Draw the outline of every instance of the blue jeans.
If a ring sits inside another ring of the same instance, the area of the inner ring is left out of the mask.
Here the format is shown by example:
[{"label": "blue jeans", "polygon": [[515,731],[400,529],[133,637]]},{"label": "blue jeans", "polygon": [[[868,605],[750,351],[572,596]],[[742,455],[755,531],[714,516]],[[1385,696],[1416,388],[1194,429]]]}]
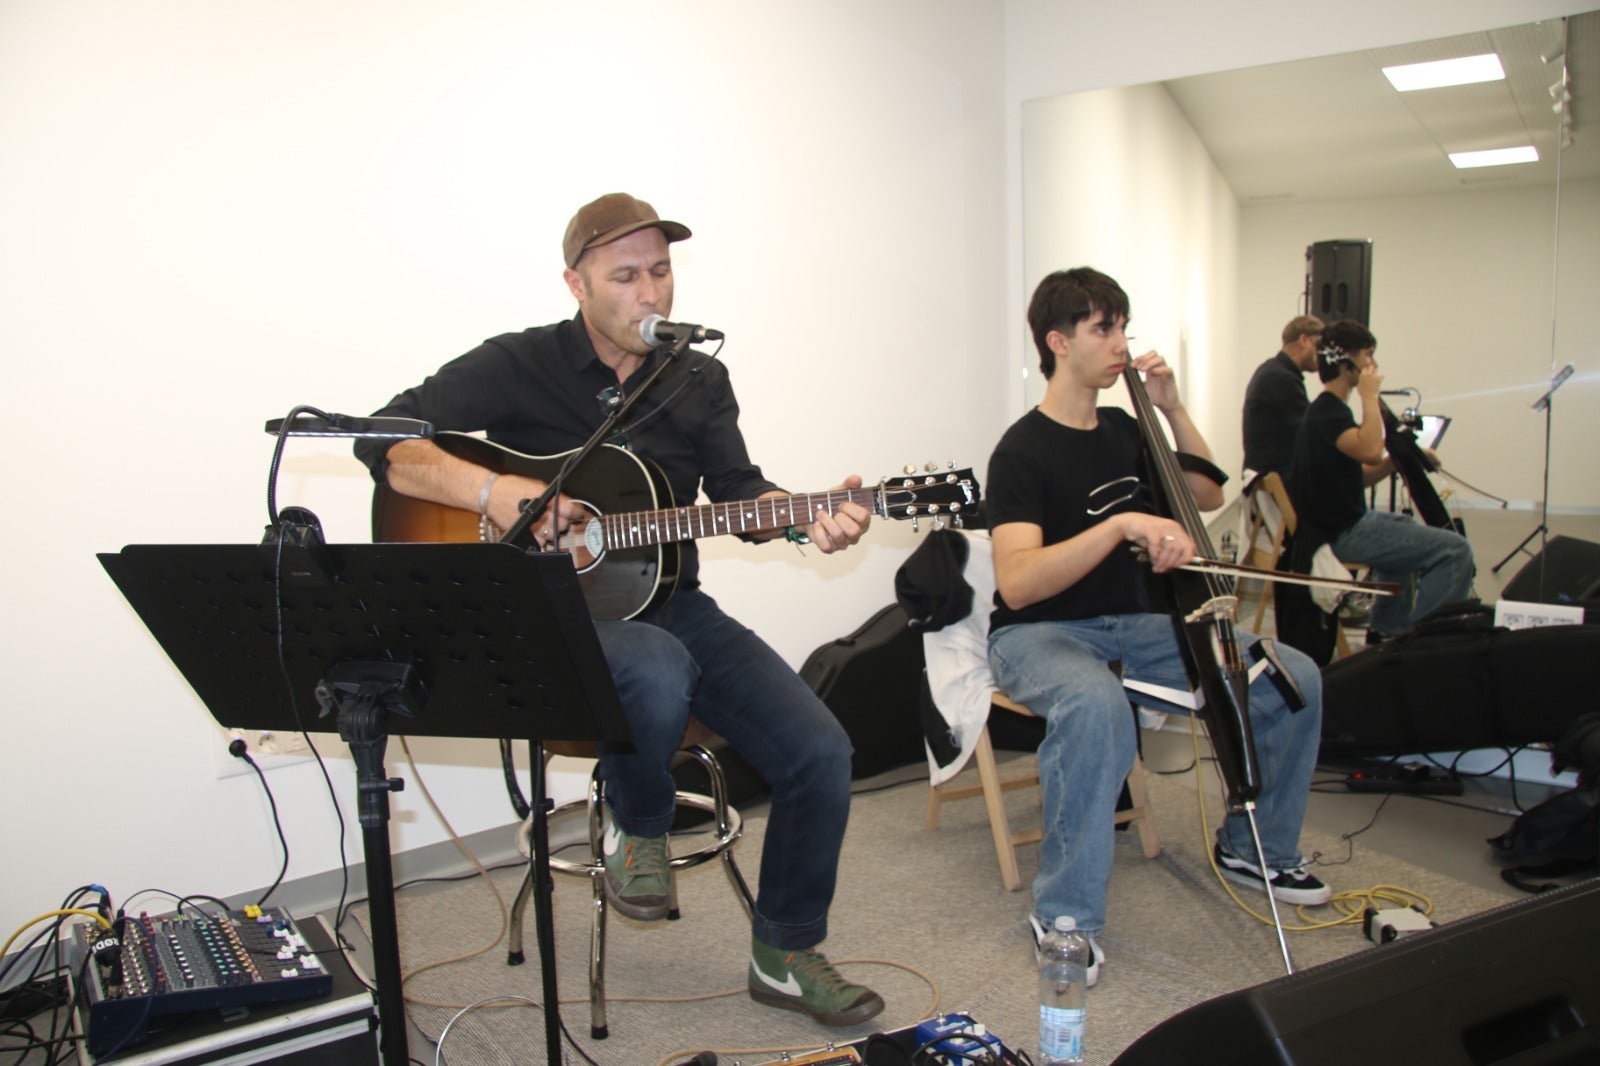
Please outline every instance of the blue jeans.
[{"label": "blue jeans", "polygon": [[1427,526],[1408,516],[1392,512],[1369,510],[1356,524],[1330,542],[1340,562],[1368,564],[1371,580],[1397,582],[1402,587],[1399,595],[1377,598],[1371,611],[1370,626],[1381,633],[1396,635],[1444,604],[1470,597],[1475,570],[1472,552],[1467,540],[1452,530]]},{"label": "blue jeans", "polygon": [[[1034,888],[1034,913],[1045,922],[1070,914],[1087,934],[1098,934],[1105,926],[1107,890],[1113,858],[1115,805],[1136,753],[1136,725],[1127,691],[1106,664],[1120,660],[1126,678],[1187,691],[1189,684],[1171,615],[1140,613],[1071,621],[1024,623],[1004,627],[990,635],[989,660],[997,685],[1011,697],[1047,719],[1046,735],[1038,754],[1045,821]],[[1249,704],[1262,787],[1257,802],[1257,820],[1268,865],[1278,869],[1301,864],[1298,839],[1320,739],[1321,679],[1317,665],[1302,653],[1280,644],[1277,653],[1305,696],[1306,707],[1291,713],[1271,680],[1263,674],[1249,686]],[[1245,814],[1226,816],[1217,836],[1225,850],[1255,862],[1255,846]],[[1259,638],[1236,629],[1240,648],[1248,649]],[[1188,712],[1141,696],[1139,702],[1164,710]]]},{"label": "blue jeans", "polygon": [[827,913],[834,893],[840,849],[849,813],[852,745],[839,721],[789,665],[753,632],[724,613],[710,596],[698,590],[679,590],[662,608],[637,621],[599,621],[595,626],[633,735],[635,752],[600,758],[609,808],[623,831],[653,837],[666,833],[673,822],[676,786],[668,769],[690,714],[721,736],[762,775],[771,788],[770,813],[764,841],[753,932],[764,943],[782,949],[811,948],[827,935]]}]

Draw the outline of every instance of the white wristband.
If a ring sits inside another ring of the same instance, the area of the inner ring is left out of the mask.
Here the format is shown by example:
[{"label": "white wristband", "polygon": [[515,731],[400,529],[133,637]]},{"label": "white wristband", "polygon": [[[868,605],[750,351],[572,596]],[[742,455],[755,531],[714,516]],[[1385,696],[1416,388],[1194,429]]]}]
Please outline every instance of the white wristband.
[{"label": "white wristband", "polygon": [[491,471],[482,484],[478,496],[478,509],[481,516],[487,517],[491,490],[493,485],[500,475]]}]

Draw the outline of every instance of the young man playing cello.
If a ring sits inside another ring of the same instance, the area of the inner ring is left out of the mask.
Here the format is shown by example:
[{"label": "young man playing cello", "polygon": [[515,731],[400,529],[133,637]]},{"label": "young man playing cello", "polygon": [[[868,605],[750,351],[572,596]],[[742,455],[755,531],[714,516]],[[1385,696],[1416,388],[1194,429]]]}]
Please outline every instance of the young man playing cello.
[{"label": "young man playing cello", "polygon": [[[1097,406],[1102,391],[1116,384],[1128,363],[1128,297],[1112,278],[1084,266],[1048,275],[1033,294],[1027,316],[1047,385],[1043,402],[1008,429],[990,459],[986,497],[998,585],[988,644],[991,669],[1000,689],[1047,721],[1038,761],[1046,822],[1031,917],[1037,934],[1069,914],[1094,944],[1091,985],[1105,956],[1096,941],[1105,926],[1117,796],[1136,755],[1136,725],[1127,694],[1107,664],[1120,661],[1124,677],[1184,691],[1190,684],[1172,615],[1152,612],[1145,590],[1145,567],[1133,550],[1143,548],[1155,573],[1165,573],[1195,557],[1195,545],[1182,524],[1150,513],[1139,492],[1141,435],[1134,418],[1120,408]],[[1321,675],[1306,655],[1279,647],[1281,661],[1302,692],[1305,705],[1294,711],[1270,679],[1261,675],[1248,688],[1262,788],[1256,808],[1271,889],[1277,899],[1296,904],[1320,904],[1332,897],[1329,889],[1305,868],[1297,843],[1320,734]],[[1131,361],[1145,376],[1150,399],[1168,422],[1196,503],[1202,509],[1220,507],[1222,474],[1209,462],[1209,449],[1179,399],[1172,369],[1152,350]],[[1219,871],[1233,880],[1263,888],[1249,821],[1235,812],[1218,829],[1215,848]],[[1239,631],[1240,646],[1249,647],[1260,638]]]}]

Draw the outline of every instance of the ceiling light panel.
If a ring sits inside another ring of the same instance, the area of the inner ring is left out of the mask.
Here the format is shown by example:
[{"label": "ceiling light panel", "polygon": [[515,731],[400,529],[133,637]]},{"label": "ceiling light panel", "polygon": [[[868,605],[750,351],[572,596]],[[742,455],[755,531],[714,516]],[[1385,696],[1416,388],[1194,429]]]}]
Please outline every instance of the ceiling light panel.
[{"label": "ceiling light panel", "polygon": [[1535,148],[1531,146],[1515,147],[1481,151],[1471,151],[1450,153],[1449,158],[1456,168],[1463,169],[1537,162],[1539,157]]},{"label": "ceiling light panel", "polygon": [[1458,85],[1504,80],[1505,74],[1499,56],[1493,52],[1469,57],[1386,67],[1382,68],[1385,75],[1397,91],[1404,92]]}]

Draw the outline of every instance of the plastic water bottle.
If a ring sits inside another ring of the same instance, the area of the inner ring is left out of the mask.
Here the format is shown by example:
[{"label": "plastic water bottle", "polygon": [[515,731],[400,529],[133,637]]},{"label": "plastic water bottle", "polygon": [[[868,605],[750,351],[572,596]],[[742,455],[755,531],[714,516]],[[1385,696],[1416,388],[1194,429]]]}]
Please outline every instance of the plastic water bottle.
[{"label": "plastic water bottle", "polygon": [[1222,560],[1230,564],[1238,562],[1238,538],[1235,532],[1230,529],[1224,531],[1221,536],[1219,548],[1219,553]]},{"label": "plastic water bottle", "polygon": [[1087,970],[1090,949],[1087,939],[1076,931],[1075,918],[1061,915],[1041,943],[1039,991],[1039,1066],[1080,1066],[1084,1061],[1084,1041]]}]

